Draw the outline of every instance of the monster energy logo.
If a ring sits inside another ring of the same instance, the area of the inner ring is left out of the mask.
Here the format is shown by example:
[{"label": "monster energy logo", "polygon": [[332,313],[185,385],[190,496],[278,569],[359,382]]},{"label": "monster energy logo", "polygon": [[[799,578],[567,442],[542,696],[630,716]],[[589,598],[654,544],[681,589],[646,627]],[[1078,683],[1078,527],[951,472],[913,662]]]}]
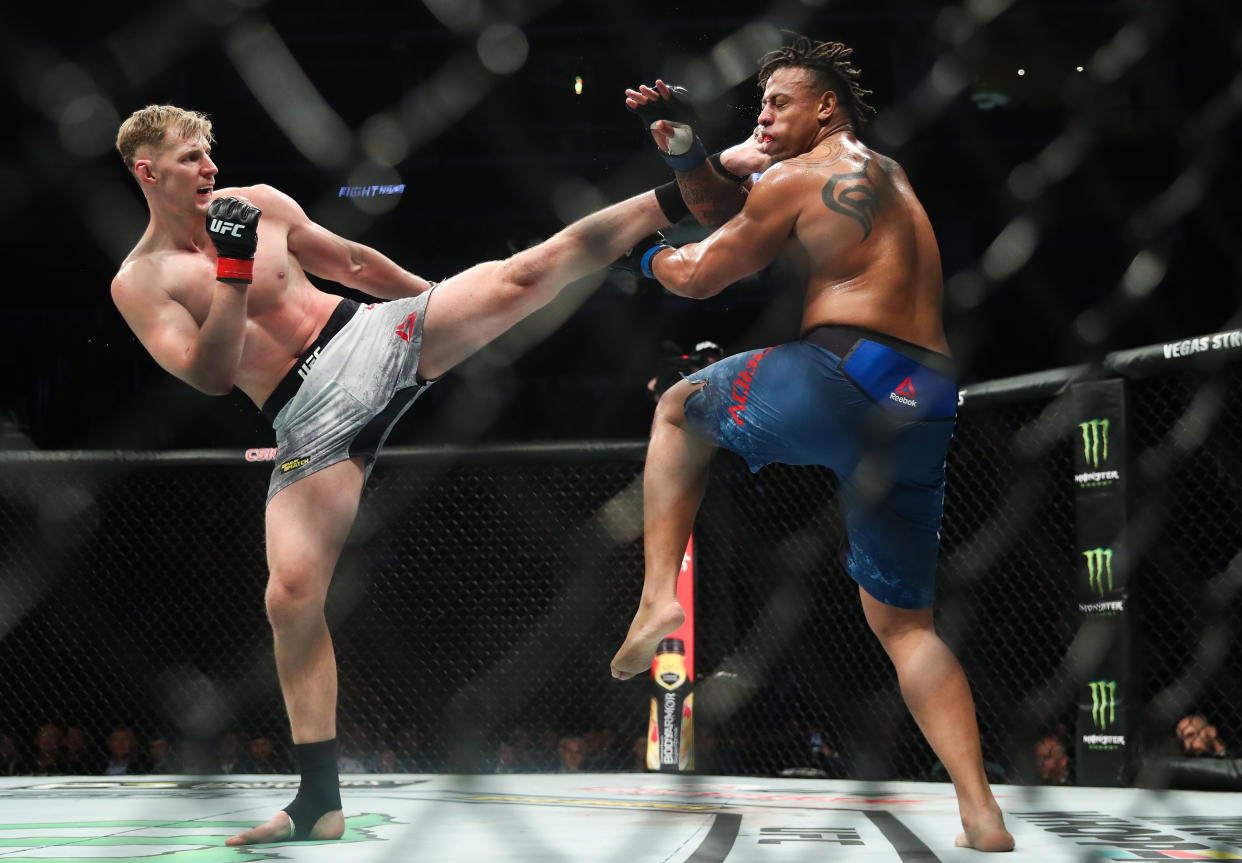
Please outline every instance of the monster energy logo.
[{"label": "monster energy logo", "polygon": [[1106,588],[1110,593],[1113,589],[1113,581],[1111,565],[1113,554],[1112,549],[1102,548],[1096,548],[1081,552],[1086,559],[1088,578],[1088,586],[1096,591],[1102,599],[1105,594]]},{"label": "monster energy logo", "polygon": [[1082,440],[1083,461],[1088,470],[1075,474],[1075,480],[1080,487],[1102,487],[1121,480],[1121,475],[1118,470],[1100,469],[1101,464],[1107,463],[1109,459],[1109,437],[1110,419],[1092,419],[1079,423]]},{"label": "monster energy logo", "polygon": [[1092,719],[1096,729],[1105,730],[1111,724],[1115,724],[1116,720],[1115,699],[1117,686],[1116,681],[1093,681],[1089,683],[1092,700]]},{"label": "monster energy logo", "polygon": [[1094,419],[1079,423],[1083,444],[1084,463],[1091,467],[1098,468],[1101,462],[1108,460],[1108,436],[1110,421],[1106,419]]},{"label": "monster energy logo", "polygon": [[1110,727],[1116,725],[1116,699],[1117,683],[1109,679],[1089,682],[1092,702],[1091,715],[1094,732],[1082,734],[1081,741],[1093,751],[1118,751],[1126,746],[1126,737],[1124,733],[1107,733]]}]

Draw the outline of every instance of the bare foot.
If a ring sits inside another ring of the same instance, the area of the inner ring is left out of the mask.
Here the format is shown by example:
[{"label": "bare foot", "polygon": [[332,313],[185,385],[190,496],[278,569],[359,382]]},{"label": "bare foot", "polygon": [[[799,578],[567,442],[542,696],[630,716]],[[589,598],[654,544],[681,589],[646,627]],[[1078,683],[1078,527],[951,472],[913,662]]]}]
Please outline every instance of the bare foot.
[{"label": "bare foot", "polygon": [[[966,847],[985,852],[1005,852],[1013,850],[1015,843],[1011,834],[1006,830],[1000,810],[996,808],[985,812],[977,819],[963,818],[964,832],[958,835],[955,841],[956,847]],[[975,823],[968,823],[969,819]]]},{"label": "bare foot", "polygon": [[611,662],[611,674],[616,679],[627,680],[651,667],[659,641],[678,628],[685,620],[685,613],[676,599],[659,606],[642,602],[632,622],[624,642]]},{"label": "bare foot", "polygon": [[[249,830],[244,831],[226,840],[226,845],[231,846],[280,842],[292,840],[293,824],[287,813],[282,810],[265,823]],[[326,813],[317,820],[310,833],[309,840],[328,840],[340,838],[344,834],[345,822],[342,810],[335,810]]]}]

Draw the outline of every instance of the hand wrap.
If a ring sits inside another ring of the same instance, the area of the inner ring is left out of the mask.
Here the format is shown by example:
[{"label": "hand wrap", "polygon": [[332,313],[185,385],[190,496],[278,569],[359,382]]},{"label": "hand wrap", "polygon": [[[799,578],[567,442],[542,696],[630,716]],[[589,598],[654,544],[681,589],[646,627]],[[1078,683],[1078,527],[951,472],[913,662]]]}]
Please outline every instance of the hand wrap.
[{"label": "hand wrap", "polygon": [[625,270],[650,279],[655,279],[651,269],[651,260],[661,250],[674,248],[664,242],[663,233],[657,232],[641,239],[628,251],[614,262],[611,268]]},{"label": "hand wrap", "polygon": [[632,109],[643,123],[645,128],[649,130],[659,121],[666,121],[674,128],[668,144],[668,150],[660,151],[666,163],[675,171],[688,172],[702,164],[707,158],[706,150],[700,138],[694,134],[693,127],[696,117],[689,99],[688,91],[683,86],[669,86],[670,96]]}]

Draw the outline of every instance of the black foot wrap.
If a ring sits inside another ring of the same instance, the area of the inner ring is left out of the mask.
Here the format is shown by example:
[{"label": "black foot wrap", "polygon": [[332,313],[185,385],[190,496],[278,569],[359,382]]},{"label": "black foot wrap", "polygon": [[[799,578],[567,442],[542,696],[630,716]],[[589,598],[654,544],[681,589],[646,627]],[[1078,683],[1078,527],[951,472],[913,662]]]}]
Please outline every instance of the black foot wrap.
[{"label": "black foot wrap", "polygon": [[301,775],[300,787],[293,801],[283,809],[291,820],[293,828],[292,840],[298,841],[309,840],[311,831],[322,815],[342,808],[339,787],[339,778],[337,762],[337,740],[333,739],[307,744],[295,744],[294,748]]}]

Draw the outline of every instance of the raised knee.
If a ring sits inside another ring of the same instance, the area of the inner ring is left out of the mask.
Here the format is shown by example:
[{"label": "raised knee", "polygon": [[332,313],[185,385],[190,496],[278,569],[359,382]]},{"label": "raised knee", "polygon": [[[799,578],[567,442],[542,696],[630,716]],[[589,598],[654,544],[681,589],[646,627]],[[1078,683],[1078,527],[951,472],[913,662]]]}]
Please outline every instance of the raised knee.
[{"label": "raised knee", "polygon": [[692,382],[683,378],[668,388],[659,398],[655,414],[655,422],[666,422],[679,426],[683,426],[685,421],[685,404],[688,398],[706,385],[705,381]]}]

